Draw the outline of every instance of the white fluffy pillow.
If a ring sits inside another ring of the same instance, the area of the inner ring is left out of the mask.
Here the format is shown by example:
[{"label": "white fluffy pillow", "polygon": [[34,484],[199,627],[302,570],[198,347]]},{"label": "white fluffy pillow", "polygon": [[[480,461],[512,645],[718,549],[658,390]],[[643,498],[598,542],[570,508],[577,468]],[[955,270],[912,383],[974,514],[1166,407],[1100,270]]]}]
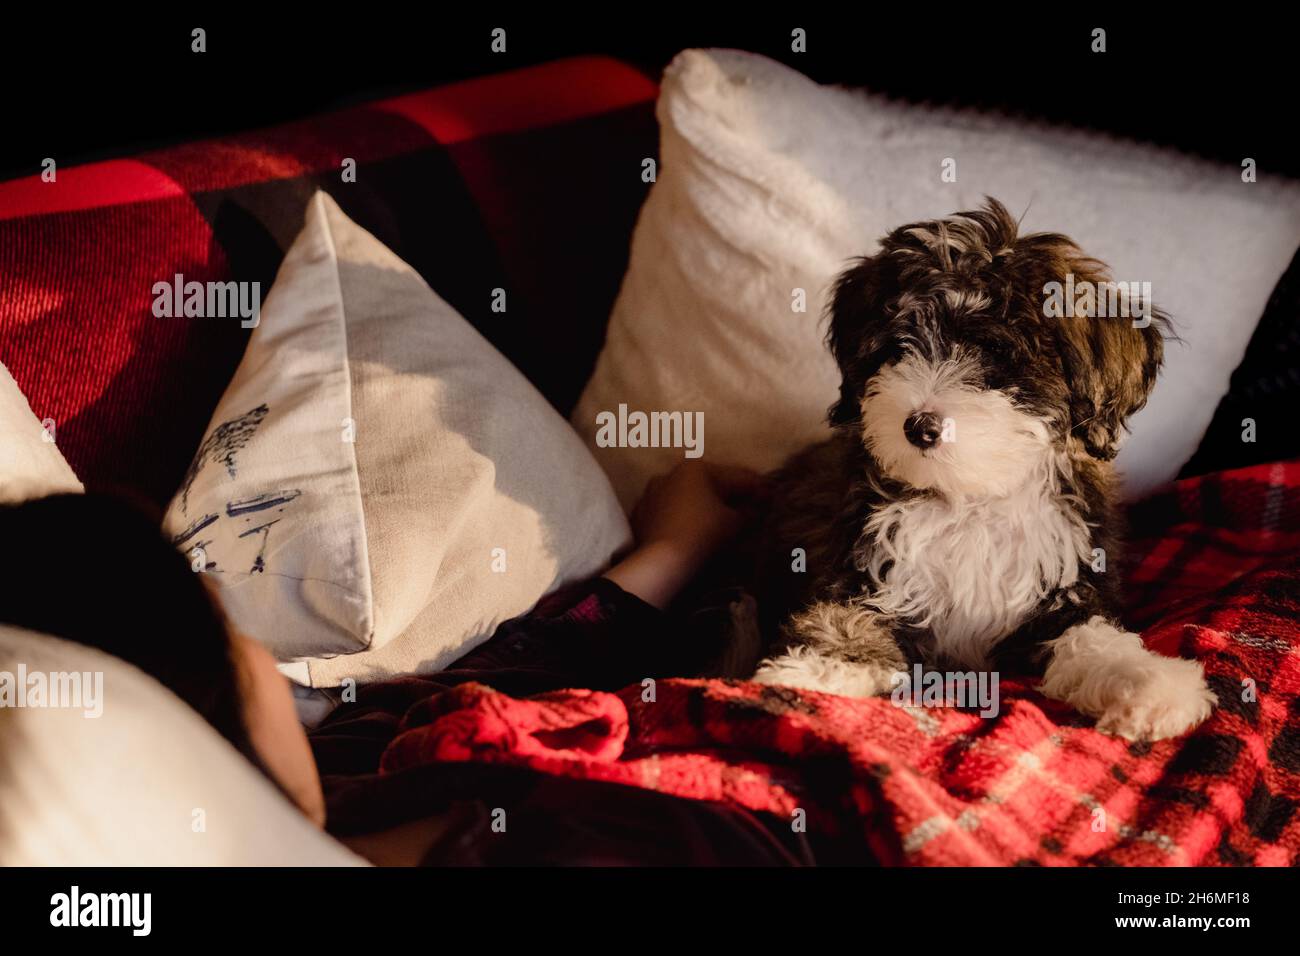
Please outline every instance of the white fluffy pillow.
[{"label": "white fluffy pillow", "polygon": [[[773,61],[740,51],[694,50],[679,54],[665,73],[657,109],[661,132],[661,169],[637,223],[627,275],[612,314],[606,345],[572,419],[612,479],[623,505],[633,504],[647,480],[683,457],[680,448],[596,448],[597,414],[608,411],[703,411],[709,458],[767,469],[825,434],[825,411],[837,396],[838,372],[823,347],[823,315],[829,283],[851,257],[875,252],[880,238],[898,225],[978,207],[986,194],[1001,199],[1030,231],[1063,231],[1112,267],[1116,281],[1150,282],[1153,300],[1171,314],[1186,344],[1166,348],[1167,368],[1117,462],[1134,497],[1172,478],[1195,451],[1274,287],[1300,242],[1300,190],[1292,183],[1242,183],[1240,170],[1093,134],[1025,125],[992,116],[931,110],[820,85]],[[792,310],[794,289],[807,290],[807,312]],[[941,181],[944,160],[955,160],[956,182]]]},{"label": "white fluffy pillow", "polygon": [[[8,680],[11,695],[43,682],[52,688],[51,673],[75,696],[58,701],[68,707],[0,707],[0,740],[3,740],[5,773],[0,773],[0,866],[364,865],[364,861],[315,827],[198,715],[153,679],[131,665],[94,649],[44,635],[0,625],[0,680]],[[183,625],[177,625],[177,640],[185,639]],[[63,675],[81,675],[64,685]]]},{"label": "white fluffy pillow", "polygon": [[0,363],[0,503],[13,503],[28,499],[62,492],[81,493],[84,489],[53,441],[56,431],[50,432],[37,417],[9,371]]},{"label": "white fluffy pillow", "polygon": [[630,530],[606,479],[570,427],[512,365],[428,287],[417,273],[344,215],[322,192],[310,201],[304,229],[288,253],[187,480],[171,505],[164,525],[179,547],[207,569],[236,625],[272,648],[294,678],[317,688],[440,669],[488,637],[500,622],[528,610],[547,590],[601,570],[630,539]]}]

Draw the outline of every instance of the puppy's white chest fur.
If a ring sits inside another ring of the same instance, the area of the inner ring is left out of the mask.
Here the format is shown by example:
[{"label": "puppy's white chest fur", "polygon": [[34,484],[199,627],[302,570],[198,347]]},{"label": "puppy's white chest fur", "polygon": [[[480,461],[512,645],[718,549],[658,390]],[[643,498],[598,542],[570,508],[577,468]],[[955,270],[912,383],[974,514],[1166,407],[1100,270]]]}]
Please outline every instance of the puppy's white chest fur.
[{"label": "puppy's white chest fur", "polygon": [[1070,509],[1063,507],[1046,483],[1034,483],[1007,497],[952,501],[939,496],[914,498],[889,505],[871,514],[859,546],[858,565],[872,577],[873,591],[870,603],[883,612],[926,631],[931,637],[926,656],[974,667],[983,666],[996,643],[1014,631],[1057,587],[1070,587],[1078,578],[1080,561],[1089,557],[1087,528]]}]

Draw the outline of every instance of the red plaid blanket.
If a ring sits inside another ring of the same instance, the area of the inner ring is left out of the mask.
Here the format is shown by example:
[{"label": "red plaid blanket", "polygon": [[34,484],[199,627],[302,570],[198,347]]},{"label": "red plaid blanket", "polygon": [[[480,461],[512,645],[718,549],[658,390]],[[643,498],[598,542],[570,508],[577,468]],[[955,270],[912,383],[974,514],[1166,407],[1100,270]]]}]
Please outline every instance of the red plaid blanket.
[{"label": "red plaid blanket", "polygon": [[686,797],[735,803],[826,834],[863,831],[879,860],[891,864],[952,865],[1289,865],[1300,850],[1300,654],[1300,462],[1260,466],[1181,482],[1169,493],[1134,510],[1138,536],[1130,546],[1131,616],[1153,648],[1202,660],[1220,703],[1208,722],[1183,739],[1136,745],[1100,734],[1070,708],[1041,696],[1025,681],[1003,680],[998,716],[988,719],[969,709],[899,707],[884,698],[862,700],[734,682],[676,679],[630,686],[616,694],[574,689],[517,700],[476,683],[453,688],[387,748],[385,772],[438,760],[473,760],[522,764],[551,774],[618,782]]}]

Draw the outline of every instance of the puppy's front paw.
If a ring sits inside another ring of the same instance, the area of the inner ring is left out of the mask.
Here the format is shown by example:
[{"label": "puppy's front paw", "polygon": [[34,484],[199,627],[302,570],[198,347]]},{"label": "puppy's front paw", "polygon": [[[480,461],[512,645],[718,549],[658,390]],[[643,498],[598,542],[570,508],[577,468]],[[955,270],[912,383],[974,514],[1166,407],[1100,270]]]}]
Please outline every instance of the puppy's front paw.
[{"label": "puppy's front paw", "polygon": [[817,654],[804,647],[795,647],[786,653],[763,661],[751,680],[758,683],[798,688],[851,697],[869,697],[888,692],[894,685],[893,678],[894,668],[849,662]]},{"label": "puppy's front paw", "polygon": [[1131,740],[1157,740],[1182,735],[1203,721],[1217,701],[1206,685],[1200,662],[1162,656],[1147,649],[1138,635],[1124,630],[1099,614],[1072,627],[1049,645],[1052,654],[1040,689],[1049,696],[1064,701],[1097,720],[1097,730]]},{"label": "puppy's front paw", "polygon": [[1153,656],[1140,674],[1125,675],[1117,680],[1112,698],[1098,717],[1097,730],[1132,741],[1154,741],[1182,735],[1201,723],[1209,716],[1218,700],[1206,685],[1202,666],[1198,661]]}]

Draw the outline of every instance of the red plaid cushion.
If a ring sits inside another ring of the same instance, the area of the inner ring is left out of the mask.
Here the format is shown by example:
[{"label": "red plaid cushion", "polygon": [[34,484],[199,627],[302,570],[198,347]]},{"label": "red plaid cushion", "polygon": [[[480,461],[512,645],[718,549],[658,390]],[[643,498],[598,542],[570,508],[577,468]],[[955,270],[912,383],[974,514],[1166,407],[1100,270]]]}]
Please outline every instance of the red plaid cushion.
[{"label": "red plaid cushion", "polygon": [[[13,373],[39,417],[55,419],[58,446],[87,485],[126,485],[164,504],[174,491],[247,342],[238,320],[155,318],[152,286],[182,273],[186,281],[257,280],[266,296],[284,251],[301,225],[306,199],[319,187],[331,193],[346,213],[401,255],[566,413],[590,373],[625,266],[628,240],[645,191],[639,163],[656,152],[655,84],[628,66],[604,57],[582,57],[459,83],[262,131],[156,151],[139,157],[59,170],[54,184],[34,177],[0,184],[0,359]],[[507,312],[491,311],[493,289],[506,289]],[[356,182],[342,182],[343,160],[356,160]]]}]

